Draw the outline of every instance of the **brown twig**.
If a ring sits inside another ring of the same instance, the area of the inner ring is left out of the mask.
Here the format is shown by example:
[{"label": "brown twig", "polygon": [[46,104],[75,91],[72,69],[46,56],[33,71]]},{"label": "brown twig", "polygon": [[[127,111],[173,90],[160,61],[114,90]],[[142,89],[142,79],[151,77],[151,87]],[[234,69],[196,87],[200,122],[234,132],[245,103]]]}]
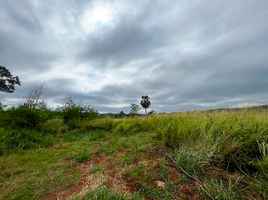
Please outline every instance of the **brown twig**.
[{"label": "brown twig", "polygon": [[178,169],[182,171],[186,176],[193,180],[197,182],[201,185],[202,185],[201,181],[195,177],[193,176],[192,176],[186,172],[183,168],[179,167],[173,163],[168,163],[168,165],[178,170]]}]

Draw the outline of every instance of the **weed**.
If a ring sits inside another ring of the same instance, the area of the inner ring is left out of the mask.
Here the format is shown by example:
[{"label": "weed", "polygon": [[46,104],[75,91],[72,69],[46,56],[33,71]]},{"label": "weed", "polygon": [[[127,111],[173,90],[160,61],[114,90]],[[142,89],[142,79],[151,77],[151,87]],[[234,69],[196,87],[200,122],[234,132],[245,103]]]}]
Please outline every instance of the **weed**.
[{"label": "weed", "polygon": [[68,133],[63,136],[64,140],[68,142],[72,142],[82,139],[82,138],[88,140],[88,141],[92,141],[102,138],[107,134],[105,133],[107,132],[98,130],[96,131],[85,131],[87,132],[73,131]]},{"label": "weed", "polygon": [[75,156],[75,162],[87,162],[89,159],[89,155],[92,154],[88,151],[84,149],[83,151],[78,152]]},{"label": "weed", "polygon": [[131,180],[138,179],[138,177],[144,173],[145,168],[144,164],[141,164],[137,167],[131,168],[126,171],[125,176],[128,176]]},{"label": "weed", "polygon": [[203,167],[204,163],[199,160],[198,157],[191,153],[184,150],[179,151],[177,150],[176,149],[174,154],[170,154],[170,158],[171,157],[173,162],[177,165],[178,168],[183,168],[188,174],[198,176],[203,171]]},{"label": "weed", "polygon": [[135,193],[131,195],[127,194],[123,192],[116,192],[112,190],[107,189],[105,186],[102,186],[88,193],[82,198],[76,197],[72,199],[74,200],[78,199],[85,200],[89,200],[87,199],[94,200],[131,200],[144,200],[144,198],[143,197],[138,194],[140,193]]},{"label": "weed", "polygon": [[187,184],[190,183],[190,179],[185,175],[182,175],[180,178],[180,179],[182,182]]},{"label": "weed", "polygon": [[131,157],[129,157],[126,155],[124,155],[122,156],[120,166],[123,167],[127,167],[125,166],[130,165],[134,163],[135,163],[138,158],[135,154],[132,154]]},{"label": "weed", "polygon": [[92,173],[95,174],[99,171],[103,170],[102,169],[100,166],[96,166],[92,169]]},{"label": "weed", "polygon": [[202,187],[201,188],[202,194],[204,198],[215,199],[229,200],[232,199],[244,199],[243,192],[245,192],[247,188],[242,188],[238,186],[243,178],[244,177],[240,177],[236,180],[229,180],[228,183],[225,183],[221,180],[219,180],[214,177],[213,177],[209,180],[206,179],[205,186],[206,184],[206,188]]},{"label": "weed", "polygon": [[144,194],[148,197],[155,199],[163,199],[170,200],[174,199],[174,195],[173,192],[174,192],[173,187],[171,188],[164,188],[160,187],[156,188],[153,188],[152,185],[151,185],[146,182],[144,182],[140,180],[137,183],[138,188],[139,186],[139,191]]},{"label": "weed", "polygon": [[170,179],[169,174],[169,169],[166,165],[165,167],[165,159],[160,159],[162,160],[158,161],[158,166],[160,169],[161,179],[162,181],[166,181]]}]

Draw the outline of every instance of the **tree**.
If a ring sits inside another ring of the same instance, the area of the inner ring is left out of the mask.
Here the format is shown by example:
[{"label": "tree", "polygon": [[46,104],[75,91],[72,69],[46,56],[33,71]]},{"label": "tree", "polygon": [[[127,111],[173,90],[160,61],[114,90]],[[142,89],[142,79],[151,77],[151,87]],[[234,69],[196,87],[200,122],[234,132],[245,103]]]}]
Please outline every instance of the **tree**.
[{"label": "tree", "polygon": [[45,91],[46,90],[44,84],[45,83],[39,83],[31,89],[28,94],[28,95],[25,96],[23,102],[24,106],[26,106],[30,109],[35,109],[37,108],[42,110],[46,110],[47,108],[45,98],[46,100]]},{"label": "tree", "polygon": [[146,95],[141,97],[142,99],[140,103],[141,104],[144,109],[145,107],[145,114],[147,114],[147,107],[148,109],[151,104],[150,99],[149,101],[150,98]]},{"label": "tree", "polygon": [[119,117],[124,117],[126,115],[122,110],[119,114]]},{"label": "tree", "polygon": [[138,105],[134,103],[130,103],[130,107],[131,109],[130,114],[138,114],[139,109],[140,110]]},{"label": "tree", "polygon": [[18,76],[13,76],[6,67],[2,66],[0,66],[0,91],[2,91],[8,93],[13,93],[15,90],[15,85],[21,85],[21,83]]}]

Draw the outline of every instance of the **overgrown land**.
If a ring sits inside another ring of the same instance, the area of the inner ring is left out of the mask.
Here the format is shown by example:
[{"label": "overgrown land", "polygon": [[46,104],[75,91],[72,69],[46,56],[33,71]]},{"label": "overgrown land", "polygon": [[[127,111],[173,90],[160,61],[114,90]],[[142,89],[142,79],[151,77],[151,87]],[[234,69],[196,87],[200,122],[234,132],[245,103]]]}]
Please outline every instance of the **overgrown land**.
[{"label": "overgrown land", "polygon": [[248,108],[237,110],[198,111],[170,114],[155,114],[143,116],[123,116],[116,118],[109,116],[100,117],[94,109],[77,105],[71,99],[54,111],[45,109],[22,106],[5,110],[0,109],[0,199],[6,200],[11,199],[84,199],[185,199],[268,199],[268,111],[264,109],[256,109]]}]

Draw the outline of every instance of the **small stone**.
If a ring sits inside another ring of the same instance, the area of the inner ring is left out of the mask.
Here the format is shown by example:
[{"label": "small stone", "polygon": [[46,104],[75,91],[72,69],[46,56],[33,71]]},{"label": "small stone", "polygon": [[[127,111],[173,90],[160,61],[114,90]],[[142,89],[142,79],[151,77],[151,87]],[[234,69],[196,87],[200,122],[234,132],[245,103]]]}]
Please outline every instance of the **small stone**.
[{"label": "small stone", "polygon": [[165,186],[165,182],[160,181],[156,181],[158,187],[160,187],[164,188]]}]

